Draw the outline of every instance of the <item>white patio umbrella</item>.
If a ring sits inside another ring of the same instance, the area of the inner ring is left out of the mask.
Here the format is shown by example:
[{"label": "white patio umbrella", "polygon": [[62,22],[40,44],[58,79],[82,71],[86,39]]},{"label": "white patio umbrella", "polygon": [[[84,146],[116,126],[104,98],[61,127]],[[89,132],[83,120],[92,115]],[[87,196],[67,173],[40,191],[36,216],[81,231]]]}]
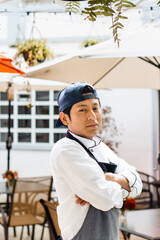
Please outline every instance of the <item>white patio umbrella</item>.
[{"label": "white patio umbrella", "polygon": [[[67,56],[64,58],[51,62],[46,65],[41,65],[36,68],[32,68],[32,71],[27,72],[24,76],[42,78],[53,80],[62,81],[69,83],[80,81],[86,81],[94,85],[97,89],[118,88],[148,88],[160,90],[160,22],[157,23],[151,24],[140,29],[125,36],[121,37],[120,46],[118,50],[115,43],[111,40],[100,43],[78,52],[71,56]],[[160,164],[160,155],[159,153],[158,163]],[[159,98],[160,100],[160,93]]]},{"label": "white patio umbrella", "polygon": [[114,42],[113,44],[113,39],[108,41],[103,42],[77,52],[74,54],[53,60],[32,68],[32,69],[25,73],[24,76],[35,78],[43,78],[49,80],[63,81],[64,82],[71,83],[79,81],[87,81],[99,89],[110,88],[147,88],[160,89],[160,74],[159,69],[160,65],[159,61],[160,51],[160,26],[149,25],[125,36],[121,37],[120,47],[119,50]]},{"label": "white patio umbrella", "polygon": [[7,92],[8,88],[8,84],[11,83],[14,90],[26,90],[27,85],[29,84],[32,90],[52,90],[59,91],[66,87],[68,84],[66,83],[55,81],[46,80],[33,78],[29,78],[17,75],[18,74],[14,74],[0,73],[0,91],[5,92]]}]

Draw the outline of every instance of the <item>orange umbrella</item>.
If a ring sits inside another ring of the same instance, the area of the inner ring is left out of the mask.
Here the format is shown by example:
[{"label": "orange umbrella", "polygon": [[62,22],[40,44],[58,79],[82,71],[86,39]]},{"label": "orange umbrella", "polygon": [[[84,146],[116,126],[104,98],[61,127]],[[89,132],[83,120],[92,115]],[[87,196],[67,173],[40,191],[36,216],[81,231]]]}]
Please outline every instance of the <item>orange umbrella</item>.
[{"label": "orange umbrella", "polygon": [[24,73],[24,72],[16,68],[11,64],[12,60],[12,59],[9,58],[2,55],[0,55],[0,72],[13,73],[25,74]]},{"label": "orange umbrella", "polygon": [[[9,58],[2,55],[0,55],[0,72],[11,73],[25,74],[24,73],[24,72],[18,69],[11,64],[12,60],[12,59]],[[11,126],[11,98],[8,96],[8,103],[9,101],[8,108],[8,136],[6,142],[6,147],[8,151],[8,156],[7,169],[11,168],[10,167],[10,151],[12,143],[12,139],[10,130]],[[9,95],[11,84],[12,83],[9,83],[8,88],[8,94]]]}]

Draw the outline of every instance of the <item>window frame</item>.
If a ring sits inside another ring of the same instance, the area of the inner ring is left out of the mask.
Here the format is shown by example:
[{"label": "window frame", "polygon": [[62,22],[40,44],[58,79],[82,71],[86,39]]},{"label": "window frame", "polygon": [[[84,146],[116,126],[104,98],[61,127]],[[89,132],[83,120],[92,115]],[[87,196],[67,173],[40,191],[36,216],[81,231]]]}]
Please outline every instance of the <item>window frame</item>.
[{"label": "window frame", "polygon": [[[13,128],[11,128],[11,133],[13,133],[14,138],[13,136],[12,148],[15,149],[36,149],[34,150],[41,149],[51,149],[54,144],[53,139],[54,141],[54,133],[59,133],[59,134],[63,133],[65,134],[67,130],[67,128],[54,128],[54,120],[58,120],[59,114],[54,114],[54,106],[58,105],[56,100],[54,100],[54,90],[49,90],[49,101],[36,101],[36,90],[31,90],[30,97],[31,100],[29,100],[33,106],[31,109],[31,114],[18,114],[18,106],[22,106],[27,104],[27,100],[25,99],[19,99],[19,95],[24,94],[26,95],[26,91],[19,91],[15,90],[14,93],[14,98],[12,102],[11,100],[11,106],[13,106],[13,114],[11,114],[11,119],[13,119]],[[49,135],[49,141],[48,143],[44,142],[36,142],[36,133],[48,133]],[[21,133],[31,133],[31,142],[18,142],[18,134]],[[41,120],[44,119],[49,120],[49,128],[36,128],[36,120]],[[26,119],[31,120],[31,128],[19,128],[18,125],[18,120],[24,120]],[[49,114],[36,114],[36,106],[49,106]],[[5,133],[9,132],[7,127],[2,127],[4,128],[0,128],[1,133]],[[0,105],[3,106],[8,105],[8,100],[2,100],[4,101],[0,101]],[[0,118],[3,119],[8,119],[8,114],[1,114]],[[6,143],[4,142],[0,142],[0,148],[2,149],[6,147]],[[56,94],[57,96],[57,92],[56,90]]]}]

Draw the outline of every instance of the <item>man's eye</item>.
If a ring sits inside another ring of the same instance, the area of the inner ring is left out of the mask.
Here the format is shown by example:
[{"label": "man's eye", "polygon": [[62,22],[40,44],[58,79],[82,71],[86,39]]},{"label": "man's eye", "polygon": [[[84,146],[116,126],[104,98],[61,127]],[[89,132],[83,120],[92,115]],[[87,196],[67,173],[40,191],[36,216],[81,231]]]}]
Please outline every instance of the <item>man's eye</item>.
[{"label": "man's eye", "polygon": [[100,108],[97,107],[93,108],[93,111],[98,111],[99,109]]},{"label": "man's eye", "polygon": [[87,109],[81,109],[78,111],[83,112],[87,111],[85,110]]}]

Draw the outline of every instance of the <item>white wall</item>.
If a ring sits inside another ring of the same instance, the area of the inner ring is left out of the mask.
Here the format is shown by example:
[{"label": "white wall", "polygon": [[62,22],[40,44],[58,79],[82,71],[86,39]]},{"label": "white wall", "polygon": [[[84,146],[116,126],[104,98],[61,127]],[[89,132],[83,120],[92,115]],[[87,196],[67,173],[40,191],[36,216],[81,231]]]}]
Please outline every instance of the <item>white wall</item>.
[{"label": "white wall", "polygon": [[[18,173],[19,177],[41,176],[44,176],[51,175],[51,172],[49,162],[50,151],[42,150],[30,150],[32,151],[26,150],[27,151],[19,150],[13,150],[12,148],[11,152],[10,161],[10,169],[14,171],[16,170]],[[7,167],[7,150],[1,150],[0,153],[0,173],[6,172],[5,171]],[[1,175],[0,177],[1,179]]]},{"label": "white wall", "polygon": [[[127,160],[130,164],[134,165],[137,169],[148,173],[153,174],[153,159],[155,152],[158,157],[158,130],[156,130],[158,125],[157,102],[157,97],[153,98],[153,94],[155,91],[148,89],[115,89],[113,90],[100,90],[99,95],[103,106],[107,105],[112,107],[112,116],[115,118],[116,122],[120,128],[122,135],[119,139],[121,143],[118,152],[119,156]],[[25,150],[27,151],[17,150],[11,149],[10,169],[18,171],[20,177],[37,176],[43,175],[43,176],[52,174],[51,173],[49,162],[50,151],[43,150],[35,151]],[[7,150],[0,150],[0,173],[2,173],[6,170],[7,164]],[[155,109],[155,112],[153,112],[153,104]],[[152,127],[154,122],[154,128]]]},{"label": "white wall", "polygon": [[[100,96],[103,100],[102,101],[102,106],[108,105],[112,107],[112,114],[121,130],[122,134],[120,138],[121,143],[118,152],[119,156],[127,160],[130,164],[134,165],[137,169],[148,173],[153,174],[153,155],[156,151],[156,155],[158,156],[158,115],[157,98],[153,98],[154,90],[148,89],[113,89],[115,90],[100,91]],[[153,130],[153,118],[157,125]],[[153,114],[153,103],[157,111]],[[154,141],[156,144],[152,145]]]}]

